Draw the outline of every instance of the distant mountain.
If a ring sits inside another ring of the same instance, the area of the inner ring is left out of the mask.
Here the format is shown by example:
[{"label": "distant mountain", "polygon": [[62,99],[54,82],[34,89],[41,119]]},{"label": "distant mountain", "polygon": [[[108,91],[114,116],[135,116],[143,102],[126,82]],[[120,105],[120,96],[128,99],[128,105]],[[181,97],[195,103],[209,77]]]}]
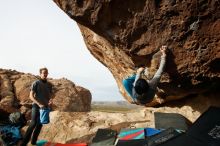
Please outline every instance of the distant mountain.
[{"label": "distant mountain", "polygon": [[126,101],[93,101],[92,104],[92,106],[109,106],[118,107],[133,108],[138,108],[143,106],[139,106],[134,104],[129,103]]}]

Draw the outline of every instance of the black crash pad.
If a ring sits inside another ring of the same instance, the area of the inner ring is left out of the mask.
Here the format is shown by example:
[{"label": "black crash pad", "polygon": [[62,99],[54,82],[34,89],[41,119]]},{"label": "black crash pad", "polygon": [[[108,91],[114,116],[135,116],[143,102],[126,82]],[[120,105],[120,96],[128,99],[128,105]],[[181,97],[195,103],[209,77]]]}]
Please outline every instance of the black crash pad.
[{"label": "black crash pad", "polygon": [[186,133],[172,140],[157,146],[220,146],[220,108],[216,107],[210,107],[207,111],[202,114],[189,129]]},{"label": "black crash pad", "polygon": [[172,127],[175,129],[186,131],[188,128],[190,123],[188,119],[187,119],[183,116],[179,114],[175,113],[164,113],[156,112],[154,113],[155,121],[155,128],[158,129],[166,129]]},{"label": "black crash pad", "polygon": [[92,141],[92,144],[89,146],[113,146],[115,142],[117,134],[117,132],[113,130],[109,129],[98,129],[98,130],[95,136]]}]

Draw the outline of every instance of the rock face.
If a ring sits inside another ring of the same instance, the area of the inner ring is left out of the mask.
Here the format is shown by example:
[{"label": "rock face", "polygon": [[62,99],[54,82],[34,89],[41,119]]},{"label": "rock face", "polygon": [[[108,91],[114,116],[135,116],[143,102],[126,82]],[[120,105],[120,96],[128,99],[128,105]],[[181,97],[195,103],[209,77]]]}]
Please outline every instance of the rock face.
[{"label": "rock face", "polygon": [[[26,74],[15,71],[10,70],[6,70],[0,69],[0,110],[10,113],[16,111],[20,110],[24,113],[27,113],[27,116],[30,111],[31,106],[32,102],[29,98],[30,87],[31,85],[37,78],[36,76],[30,74]],[[52,83],[54,96],[53,97],[53,103],[52,107],[54,110],[63,111],[73,112],[74,111],[76,112],[89,111],[91,107],[91,95],[90,91],[86,89],[79,86],[77,86],[72,82],[68,80],[63,78],[64,79],[48,79],[48,81]]]},{"label": "rock face", "polygon": [[220,3],[216,0],[187,0],[189,1],[175,0],[168,1],[162,0],[125,0],[110,0],[102,1],[90,0],[86,1],[74,0],[54,0],[55,3],[71,18],[77,22],[84,38],[86,44],[91,53],[97,59],[109,69],[115,78],[121,92],[128,101],[132,100],[126,94],[122,86],[122,79],[134,72],[136,67],[145,66],[150,68],[152,74],[154,74],[155,66],[151,64],[155,61],[158,65],[159,59],[152,60],[153,55],[159,50],[158,48],[163,44],[168,45],[169,49],[167,60],[166,72],[162,78],[162,83],[160,88],[164,90],[167,96],[165,100],[157,100],[148,105],[153,105],[164,102],[167,100],[175,100],[194,93],[200,93],[206,91],[211,87],[220,84],[220,36],[219,32],[220,28]]}]

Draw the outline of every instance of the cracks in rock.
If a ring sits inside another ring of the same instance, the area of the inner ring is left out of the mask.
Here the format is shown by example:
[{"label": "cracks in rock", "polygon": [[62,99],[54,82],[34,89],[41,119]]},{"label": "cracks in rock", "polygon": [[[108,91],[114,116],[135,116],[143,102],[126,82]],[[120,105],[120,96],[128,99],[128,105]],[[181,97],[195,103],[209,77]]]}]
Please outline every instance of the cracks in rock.
[{"label": "cracks in rock", "polygon": [[14,95],[13,94],[14,98],[13,107],[17,108],[18,110],[21,106],[17,97],[15,91],[16,90],[14,85],[15,81],[13,83],[11,80],[12,91]]},{"label": "cracks in rock", "polygon": [[211,72],[215,73],[219,73],[220,71],[220,58],[217,58],[215,59],[209,63],[210,68],[209,69]]},{"label": "cracks in rock", "polygon": [[156,8],[159,8],[161,1],[162,0],[154,0],[154,4]]},{"label": "cracks in rock", "polygon": [[150,63],[152,59],[152,56],[157,52],[159,51],[157,50],[155,50],[155,51],[151,53],[146,55],[140,56],[136,54],[130,54],[131,58],[134,63],[135,64],[134,69],[141,67],[151,66],[150,65]]},{"label": "cracks in rock", "polygon": [[[5,106],[8,107],[6,106],[11,107],[11,109],[3,109],[6,110],[10,110],[6,112],[11,112],[15,110],[15,108],[16,108],[18,107],[14,105],[16,105],[16,99],[15,95],[16,97],[13,87],[13,85],[10,79],[10,76],[6,74],[2,74],[4,75],[0,75],[1,87],[0,85],[1,96],[1,100],[4,100],[8,105]],[[4,108],[4,104],[3,107]]]},{"label": "cracks in rock", "polygon": [[180,15],[178,11],[176,10],[169,10],[168,12],[167,10],[164,16],[165,17],[170,17],[179,16]]},{"label": "cracks in rock", "polygon": [[58,135],[59,131],[54,132],[53,130],[53,133],[55,133],[51,140],[53,141],[57,140],[54,138]]},{"label": "cracks in rock", "polygon": [[145,46],[149,46],[149,43],[145,42],[147,43],[144,43],[140,45],[134,46],[136,47],[131,47],[130,51],[129,49],[129,54],[132,55],[132,54],[136,54],[142,49],[147,47]]},{"label": "cracks in rock", "polygon": [[136,47],[131,44],[135,44],[134,42],[140,39],[141,39],[141,37],[143,34],[143,32],[147,32],[148,31],[148,27],[150,26],[147,25],[143,25],[145,26],[139,27],[136,29],[131,31],[129,35],[128,34],[126,41],[127,39],[128,45],[127,43],[127,47],[128,49],[129,47],[131,52],[136,52],[134,51],[139,50],[143,48],[144,48],[144,47],[149,45],[149,43],[142,43],[142,45],[137,45],[137,47]]},{"label": "cracks in rock", "polygon": [[203,45],[199,45],[197,49],[195,49],[196,57],[195,56],[195,61],[200,62],[200,64],[204,64],[202,62],[206,60],[205,56],[207,51],[208,50],[209,50],[206,45],[201,46]]},{"label": "cracks in rock", "polygon": [[76,0],[76,3],[78,7],[82,8],[83,6],[83,2],[85,1],[81,0]]},{"label": "cracks in rock", "polygon": [[150,122],[150,120],[142,120],[144,121],[139,121],[125,122],[119,123],[114,125],[110,125],[110,127],[109,128],[118,132],[120,132],[120,129],[125,128],[135,128],[131,125],[134,124],[136,124]]}]

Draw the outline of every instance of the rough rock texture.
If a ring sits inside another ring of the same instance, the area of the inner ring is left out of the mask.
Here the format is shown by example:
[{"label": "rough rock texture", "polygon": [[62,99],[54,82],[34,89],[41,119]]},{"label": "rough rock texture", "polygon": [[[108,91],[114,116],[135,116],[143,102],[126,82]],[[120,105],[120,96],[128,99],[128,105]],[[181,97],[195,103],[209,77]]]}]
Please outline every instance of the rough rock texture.
[{"label": "rough rock texture", "polygon": [[15,71],[11,71],[5,70],[0,69],[0,109],[5,112],[8,113],[14,112],[18,110],[19,106],[19,103],[15,96],[14,91],[13,82],[16,82],[14,81],[20,77],[18,76],[23,74],[24,73],[19,73]]},{"label": "rough rock texture", "polygon": [[90,111],[91,105],[91,93],[86,89],[76,85],[70,81],[66,79],[58,79],[56,80],[51,80],[51,82],[55,87],[55,97],[53,101],[54,103],[54,109],[57,110],[69,112],[75,111],[76,112]]},{"label": "rough rock texture", "polygon": [[142,66],[146,66],[151,68],[153,75],[155,68],[151,62],[158,62],[158,59],[151,61],[153,54],[158,51],[159,47],[164,44],[168,45],[169,49],[166,72],[162,79],[162,83],[160,88],[164,90],[167,96],[165,100],[157,100],[148,105],[154,105],[158,103],[162,103],[166,101],[181,98],[193,93],[201,93],[213,86],[219,85],[220,81],[220,18],[220,4],[219,0],[172,0],[168,1],[164,0],[99,0],[88,0],[84,1],[80,0],[54,0],[55,3],[70,17],[78,23],[84,38],[86,45],[95,58],[105,65],[111,72],[115,78],[121,92],[129,102],[131,100],[126,94],[122,86],[122,79],[134,72],[136,67]]},{"label": "rough rock texture", "polygon": [[220,106],[220,100],[215,96],[208,96],[204,95],[182,101],[182,104],[176,105],[175,103],[158,108],[138,108],[134,110],[121,113],[119,112],[111,113],[107,113],[103,112],[93,111],[86,113],[82,113],[58,112],[56,111],[51,113],[51,123],[47,125],[43,126],[39,139],[45,139],[52,142],[66,143],[85,142],[90,143],[96,132],[100,128],[110,128],[119,132],[121,128],[137,128],[154,127],[154,112],[178,113],[186,117],[189,121],[194,122],[203,112],[207,110],[210,105]]},{"label": "rough rock texture", "polygon": [[[16,111],[20,110],[24,113],[29,113],[30,111],[31,106],[32,102],[29,98],[30,87],[31,85],[37,78],[36,76],[30,74],[26,74],[15,71],[10,70],[6,70],[0,69],[0,110],[10,113]],[[48,81],[52,83],[54,96],[53,97],[53,103],[52,108],[55,110],[61,111],[78,112],[85,111],[89,111],[91,107],[91,95],[90,91],[86,89],[79,86],[77,86],[72,82],[66,79],[62,78],[63,79],[48,79]]]}]

